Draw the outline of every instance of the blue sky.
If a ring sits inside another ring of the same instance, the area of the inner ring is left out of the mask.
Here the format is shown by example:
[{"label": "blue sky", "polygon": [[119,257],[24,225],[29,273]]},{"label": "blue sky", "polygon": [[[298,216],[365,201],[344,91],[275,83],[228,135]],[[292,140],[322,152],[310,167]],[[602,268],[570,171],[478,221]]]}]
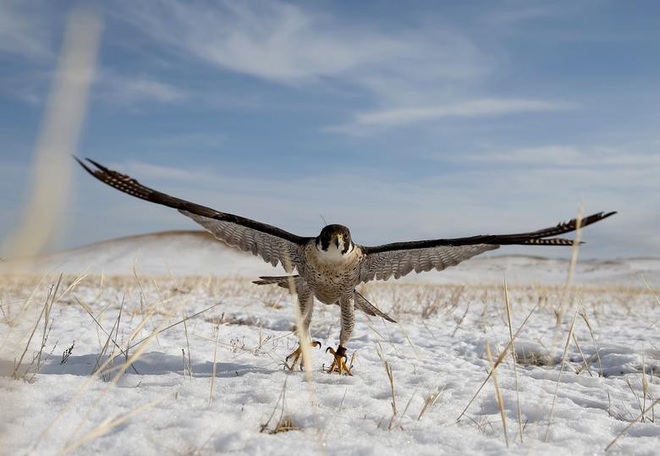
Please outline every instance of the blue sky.
[{"label": "blue sky", "polygon": [[[660,178],[660,70],[660,5],[653,1],[487,2],[359,2],[189,1],[154,0],[99,2],[96,11],[103,25],[94,78],[78,145],[71,153],[92,158],[135,177],[149,186],[222,210],[265,221],[302,235],[316,235],[325,221],[350,225],[356,243],[373,244],[410,239],[448,237],[538,229],[575,216],[580,206],[587,212],[618,210],[619,215],[585,231],[584,257],[604,258],[660,254]],[[31,167],[68,15],[78,3],[10,0],[0,3],[0,185],[0,240],[17,228],[34,180]],[[66,158],[73,180],[65,209],[65,222],[50,248],[70,247],[115,237],[161,230],[195,228],[194,224],[176,212],[127,197],[91,179]],[[506,252],[569,256],[552,248],[506,250]]]}]

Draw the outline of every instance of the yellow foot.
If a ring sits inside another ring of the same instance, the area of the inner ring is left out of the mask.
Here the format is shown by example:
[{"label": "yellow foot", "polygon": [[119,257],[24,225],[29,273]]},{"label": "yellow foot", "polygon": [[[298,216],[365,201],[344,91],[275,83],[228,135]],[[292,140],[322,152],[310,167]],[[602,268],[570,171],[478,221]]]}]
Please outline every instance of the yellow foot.
[{"label": "yellow foot", "polygon": [[[294,370],[297,364],[300,364],[300,368],[303,369],[302,362],[302,347],[299,345],[294,351],[285,358],[285,366],[290,370]],[[321,347],[321,343],[317,341],[312,341],[311,344],[312,347]],[[290,358],[294,358],[289,366],[288,362]]]},{"label": "yellow foot", "polygon": [[333,361],[327,372],[330,373],[336,372],[340,375],[347,375],[351,376],[353,375],[350,369],[346,364],[347,357],[346,354],[346,348],[340,345],[339,345],[336,351],[333,348],[329,347],[325,350],[330,352],[334,357]]}]

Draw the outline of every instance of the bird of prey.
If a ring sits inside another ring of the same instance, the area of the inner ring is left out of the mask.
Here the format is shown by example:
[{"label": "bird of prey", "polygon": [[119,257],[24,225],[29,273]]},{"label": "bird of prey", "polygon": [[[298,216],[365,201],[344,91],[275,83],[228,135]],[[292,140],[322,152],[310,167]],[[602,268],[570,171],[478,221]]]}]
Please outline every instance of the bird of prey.
[{"label": "bird of prey", "polygon": [[233,247],[256,255],[274,266],[281,264],[289,276],[261,277],[256,284],[276,284],[297,292],[302,325],[298,330],[300,346],[286,358],[293,358],[291,370],[301,357],[301,344],[321,345],[311,339],[309,331],[315,297],[321,303],[340,306],[341,328],[337,349],[328,348],[334,359],[327,372],[352,375],[351,369],[346,363],[346,350],[354,327],[355,309],[393,321],[390,317],[375,307],[355,290],[359,284],[374,280],[397,279],[410,273],[444,269],[480,254],[507,245],[572,246],[574,240],[557,237],[607,218],[616,212],[602,212],[532,232],[498,235],[481,235],[450,239],[438,239],[392,243],[376,246],[364,246],[354,243],[348,227],[337,224],[326,225],[317,237],[303,237],[268,224],[216,210],[148,188],[129,176],[113,171],[90,159],[86,163],[74,157],[86,171],[102,182],[134,197],[176,209],[202,226],[218,239]]}]

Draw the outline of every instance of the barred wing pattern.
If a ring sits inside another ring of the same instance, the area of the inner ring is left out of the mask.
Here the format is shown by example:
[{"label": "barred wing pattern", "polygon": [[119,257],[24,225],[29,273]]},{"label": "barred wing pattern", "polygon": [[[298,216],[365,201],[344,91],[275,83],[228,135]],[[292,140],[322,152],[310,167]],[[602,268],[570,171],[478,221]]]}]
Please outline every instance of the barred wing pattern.
[{"label": "barred wing pattern", "polygon": [[97,169],[92,169],[78,158],[74,157],[83,168],[93,176],[102,182],[129,195],[158,204],[174,208],[201,225],[217,238],[236,248],[256,255],[275,266],[280,262],[289,273],[298,267],[303,246],[312,238],[298,236],[276,227],[232,214],[222,212],[162,193],[141,184],[136,180],[128,176],[109,169],[92,160],[86,160]]},{"label": "barred wing pattern", "polygon": [[196,214],[183,210],[179,210],[182,214],[190,218],[203,227],[215,237],[234,247],[260,257],[265,261],[275,266],[281,262],[286,272],[292,272],[300,263],[302,255],[302,247],[289,241],[265,232],[247,228],[238,224]]},{"label": "barred wing pattern", "polygon": [[497,249],[499,245],[478,244],[474,245],[450,246],[440,246],[436,247],[386,251],[374,253],[368,253],[361,265],[360,276],[361,283],[373,280],[387,280],[393,276],[397,279],[408,274],[413,271],[418,273],[435,269],[440,271],[487,251]]},{"label": "barred wing pattern", "polygon": [[360,247],[365,256],[361,264],[360,275],[360,280],[364,282],[372,280],[386,280],[393,276],[397,279],[413,271],[418,273],[435,269],[440,271],[484,252],[496,249],[502,245],[534,245],[557,246],[572,246],[575,241],[571,239],[552,237],[572,232],[597,222],[617,213],[615,212],[601,212],[579,219],[573,219],[555,226],[531,232],[499,235],[481,235],[469,237],[392,243],[374,247]]}]

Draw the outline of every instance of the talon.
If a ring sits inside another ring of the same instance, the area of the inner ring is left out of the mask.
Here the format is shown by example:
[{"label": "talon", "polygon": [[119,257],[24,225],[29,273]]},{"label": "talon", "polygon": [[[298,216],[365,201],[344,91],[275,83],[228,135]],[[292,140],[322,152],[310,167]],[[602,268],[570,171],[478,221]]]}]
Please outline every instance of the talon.
[{"label": "talon", "polygon": [[[298,364],[300,365],[300,369],[303,370],[302,359],[302,349],[300,344],[293,352],[286,356],[284,365],[290,370],[293,371]],[[317,341],[312,341],[311,344],[312,346],[321,347],[321,343]],[[293,359],[290,365],[287,363],[291,357]]]},{"label": "talon", "polygon": [[330,352],[335,358],[342,358],[347,361],[347,356],[345,353],[345,348],[340,346],[336,351],[331,347],[326,348],[326,353]]},{"label": "talon", "polygon": [[329,346],[325,353],[329,352],[335,357],[331,365],[327,371],[329,373],[337,372],[340,376],[345,374],[351,376],[353,375],[349,367],[346,363],[347,359],[346,348],[340,345],[339,345],[336,351]]}]

